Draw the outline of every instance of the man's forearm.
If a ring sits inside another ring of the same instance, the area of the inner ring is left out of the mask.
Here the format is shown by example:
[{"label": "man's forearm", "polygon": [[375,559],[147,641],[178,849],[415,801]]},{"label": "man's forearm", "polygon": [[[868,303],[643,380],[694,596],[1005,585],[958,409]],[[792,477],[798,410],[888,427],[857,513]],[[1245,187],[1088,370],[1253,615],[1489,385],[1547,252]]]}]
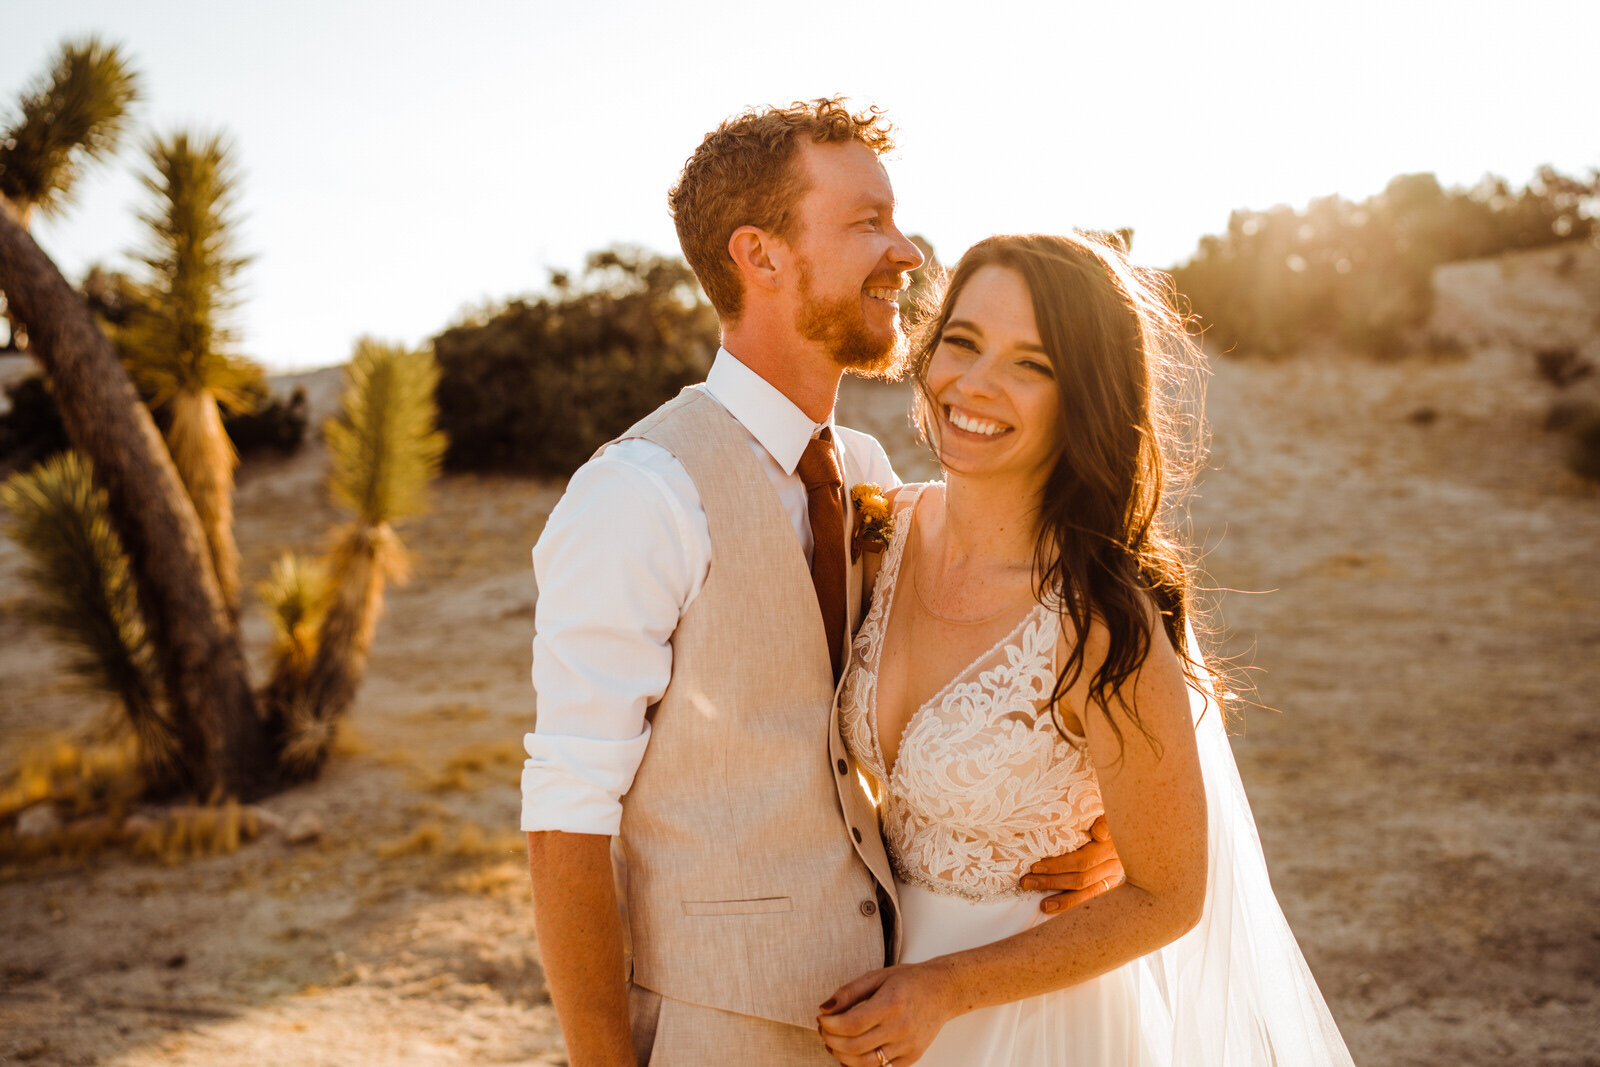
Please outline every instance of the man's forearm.
[{"label": "man's forearm", "polygon": [[527,836],[537,938],[550,994],[564,1033],[571,1067],[631,1067],[635,1063],[629,1020],[622,933],[610,858],[610,840],[607,836],[556,832],[530,832]]}]

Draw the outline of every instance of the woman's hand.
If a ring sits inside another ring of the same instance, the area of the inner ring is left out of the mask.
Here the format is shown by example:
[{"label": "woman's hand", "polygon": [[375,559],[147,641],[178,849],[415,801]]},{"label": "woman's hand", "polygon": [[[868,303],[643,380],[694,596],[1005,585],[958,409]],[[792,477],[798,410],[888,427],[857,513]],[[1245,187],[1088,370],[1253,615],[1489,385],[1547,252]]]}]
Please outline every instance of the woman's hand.
[{"label": "woman's hand", "polygon": [[947,970],[932,962],[923,964],[898,965],[870,972],[841,987],[821,1008],[818,1028],[831,1055],[847,1067],[881,1067],[886,1063],[907,1067],[917,1062],[947,1020],[958,1013],[952,1005],[952,990]]}]

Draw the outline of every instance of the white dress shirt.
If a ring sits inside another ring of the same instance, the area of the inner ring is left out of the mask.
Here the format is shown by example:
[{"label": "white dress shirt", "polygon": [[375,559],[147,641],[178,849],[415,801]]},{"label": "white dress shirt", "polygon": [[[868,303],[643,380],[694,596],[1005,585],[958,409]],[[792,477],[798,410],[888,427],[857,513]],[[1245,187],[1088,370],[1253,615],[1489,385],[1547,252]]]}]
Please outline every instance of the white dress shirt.
[{"label": "white dress shirt", "polygon": [[[664,693],[672,672],[672,636],[684,611],[700,592],[711,561],[710,533],[695,485],[677,458],[653,442],[632,439],[614,445],[576,471],[532,552],[538,586],[532,673],[537,699],[536,729],[525,736],[526,759],[522,775],[522,830],[616,835],[621,821],[622,801],[644,756],[651,730],[644,713]],[[703,387],[741,424],[810,561],[813,543],[805,488],[795,469],[807,444],[827,423],[815,423],[781,392],[725,350],[719,351]],[[900,484],[880,444],[867,434],[834,426],[834,439],[867,478],[887,488]]]}]

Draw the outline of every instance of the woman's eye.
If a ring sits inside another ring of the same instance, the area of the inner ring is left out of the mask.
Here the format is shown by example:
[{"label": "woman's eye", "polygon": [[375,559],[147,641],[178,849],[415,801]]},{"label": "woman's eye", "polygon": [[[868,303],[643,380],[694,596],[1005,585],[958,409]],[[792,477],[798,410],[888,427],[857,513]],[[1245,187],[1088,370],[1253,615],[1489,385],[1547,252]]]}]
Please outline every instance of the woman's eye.
[{"label": "woman's eye", "polygon": [[1024,369],[1047,376],[1053,376],[1053,369],[1047,364],[1034,360],[1024,360],[1020,364]]},{"label": "woman's eye", "polygon": [[977,347],[976,343],[970,338],[963,336],[958,336],[946,335],[941,338],[942,343],[976,352]]}]

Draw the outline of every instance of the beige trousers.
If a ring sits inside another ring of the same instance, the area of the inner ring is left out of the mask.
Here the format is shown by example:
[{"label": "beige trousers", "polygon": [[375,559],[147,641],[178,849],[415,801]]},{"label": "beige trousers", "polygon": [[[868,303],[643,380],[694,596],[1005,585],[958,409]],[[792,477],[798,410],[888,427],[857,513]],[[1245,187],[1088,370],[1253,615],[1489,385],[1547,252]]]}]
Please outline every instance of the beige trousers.
[{"label": "beige trousers", "polygon": [[724,1065],[747,1065],[763,1067],[838,1067],[815,1030],[670,999],[640,986],[630,986],[630,1008],[636,1056],[639,1067],[720,1067]]}]

